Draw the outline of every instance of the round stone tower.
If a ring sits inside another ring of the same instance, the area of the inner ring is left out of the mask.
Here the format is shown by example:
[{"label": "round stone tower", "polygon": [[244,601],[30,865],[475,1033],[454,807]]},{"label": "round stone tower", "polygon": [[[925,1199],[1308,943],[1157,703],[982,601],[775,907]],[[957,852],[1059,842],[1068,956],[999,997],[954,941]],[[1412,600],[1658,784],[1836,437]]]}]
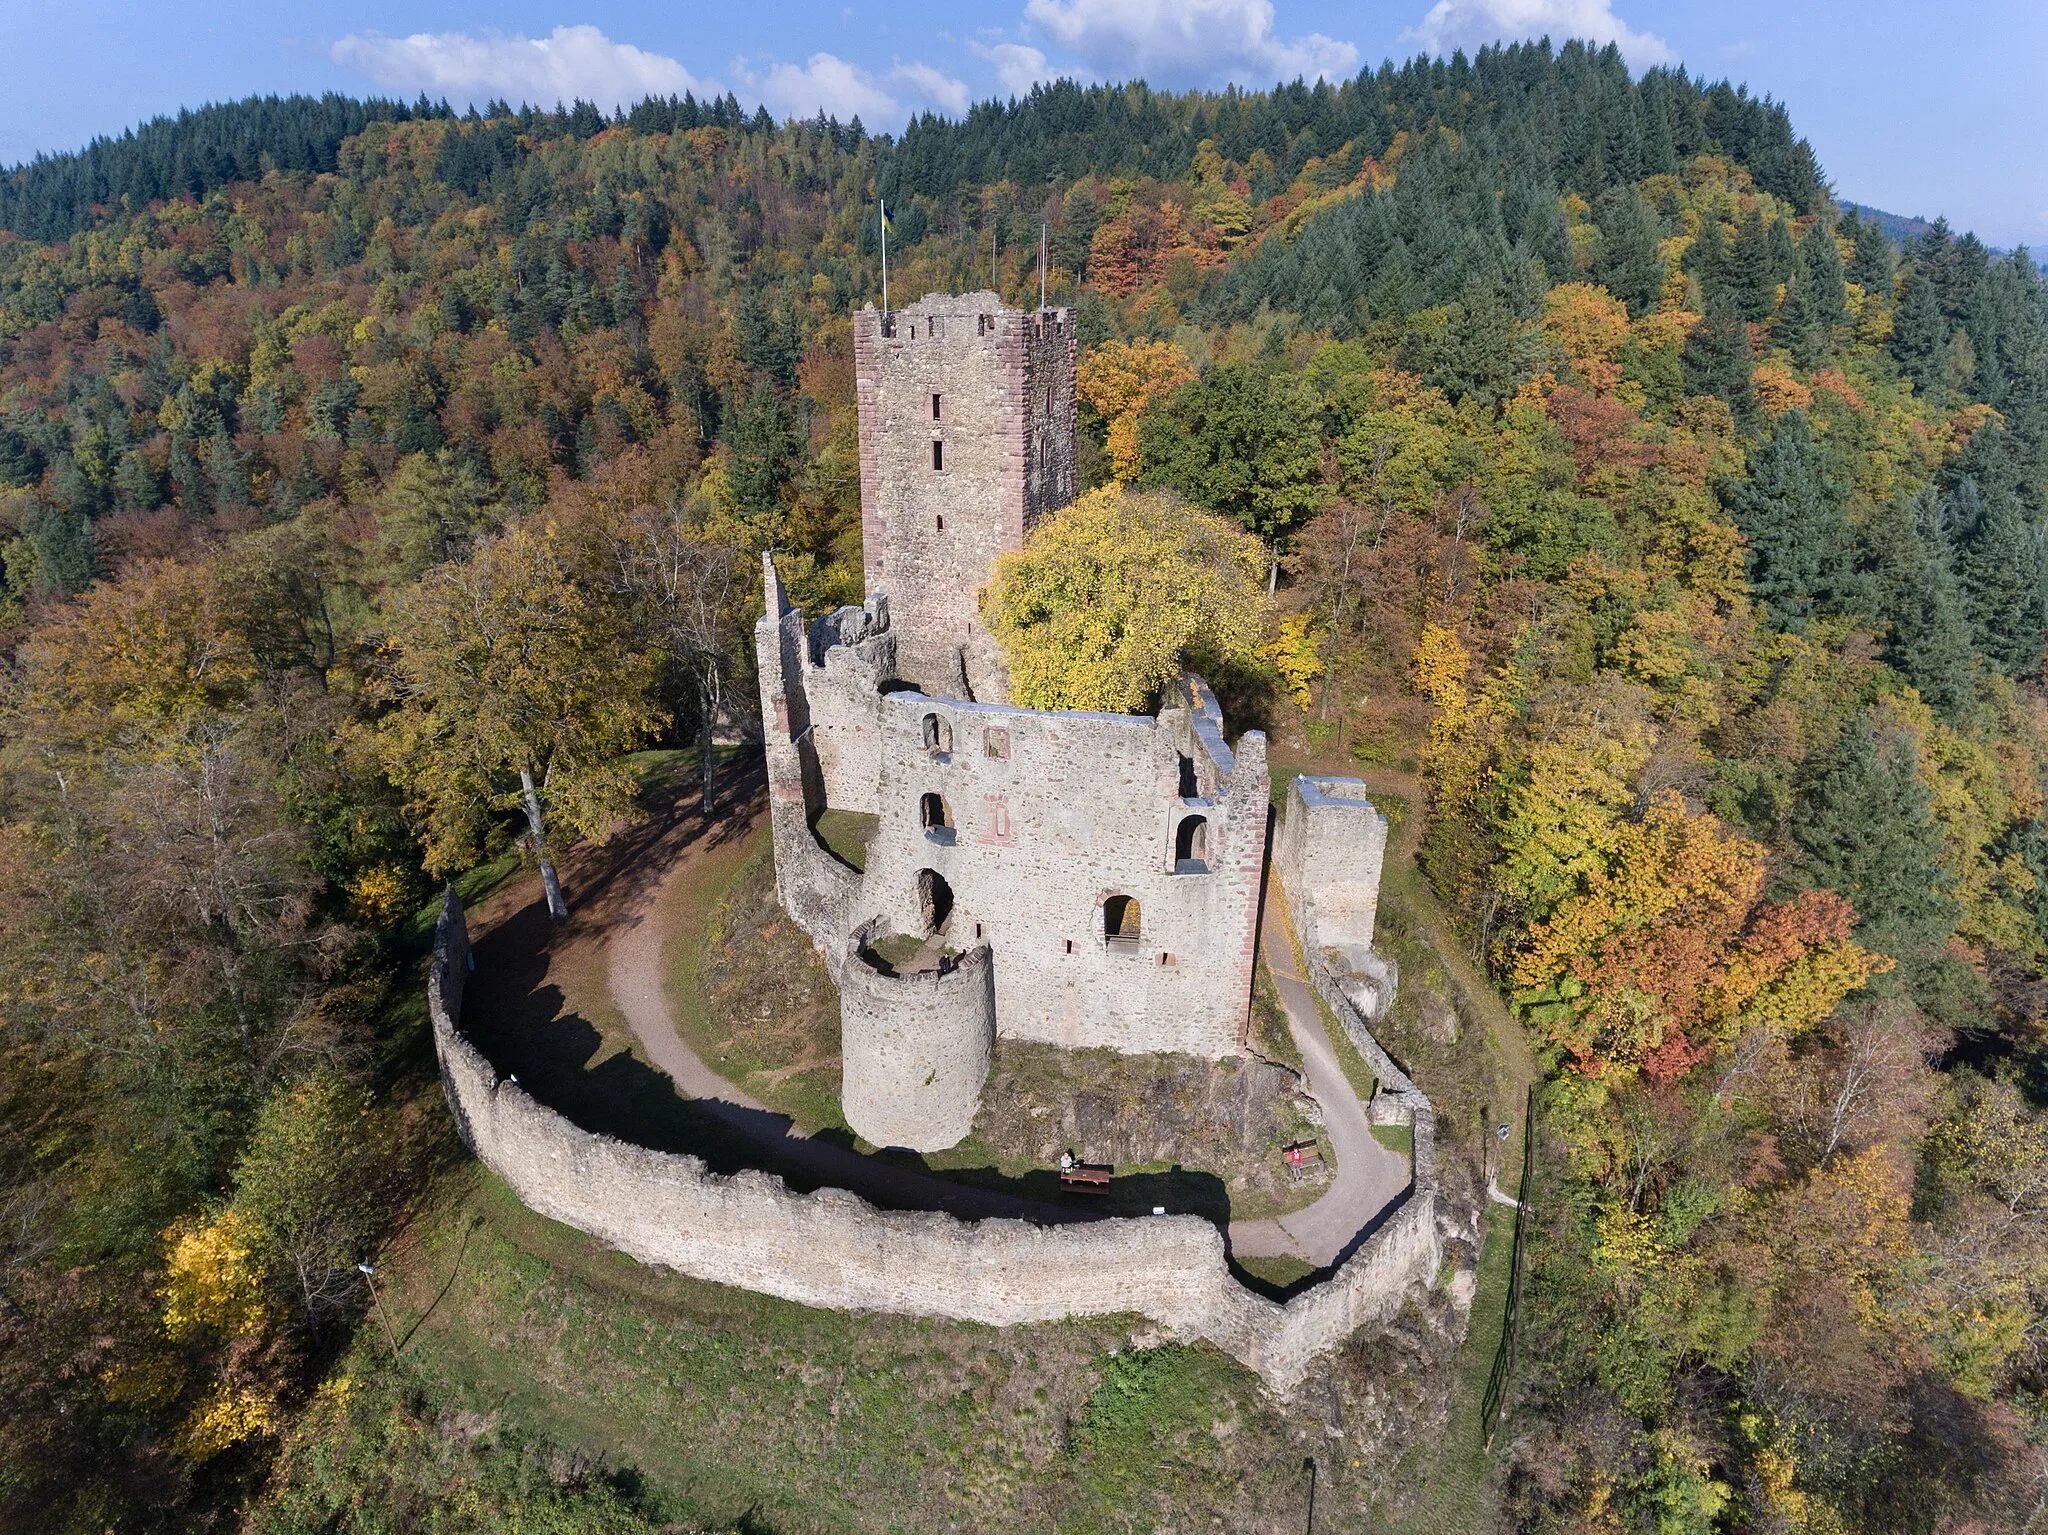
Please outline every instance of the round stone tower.
[{"label": "round stone tower", "polygon": [[932,969],[896,975],[884,967],[867,949],[880,924],[870,921],[851,935],[839,979],[842,1018],[842,1107],[853,1130],[872,1144],[929,1152],[955,1146],[971,1129],[989,1067],[996,1028],[990,948],[983,944]]}]

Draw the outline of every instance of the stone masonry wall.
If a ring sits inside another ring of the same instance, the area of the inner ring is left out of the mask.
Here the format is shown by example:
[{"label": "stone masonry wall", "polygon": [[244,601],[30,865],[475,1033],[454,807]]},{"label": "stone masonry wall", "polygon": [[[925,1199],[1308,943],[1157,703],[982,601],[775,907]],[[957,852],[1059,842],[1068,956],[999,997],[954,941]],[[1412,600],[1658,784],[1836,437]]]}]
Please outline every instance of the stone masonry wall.
[{"label": "stone masonry wall", "polygon": [[1373,939],[1387,835],[1387,823],[1366,797],[1365,785],[1357,778],[1299,776],[1291,783],[1274,843],[1274,868],[1290,893],[1303,945],[1312,951],[1351,946],[1369,950]]},{"label": "stone masonry wall", "polygon": [[888,315],[868,307],[855,315],[855,363],[859,429],[865,575],[868,593],[886,592],[891,602],[901,676],[936,695],[958,697],[969,691],[963,649],[973,647],[979,630],[978,594],[998,553],[1019,548],[1034,518],[1073,499],[1076,456],[1073,313],[1062,309],[1033,315],[1005,308],[996,293],[934,294]]},{"label": "stone masonry wall", "polygon": [[805,689],[807,641],[801,612],[790,607],[770,558],[764,557],[765,612],[756,625],[757,666],[762,698],[763,743],[778,894],[786,912],[813,939],[837,981],[843,936],[849,929],[852,904],[861,884],[861,875],[832,856],[811,832],[812,818],[827,805],[825,784],[813,737],[808,696]]},{"label": "stone masonry wall", "polygon": [[[881,697],[880,828],[869,844],[859,909],[885,917],[905,933],[923,933],[919,875],[928,869],[946,881],[954,901],[949,934],[961,948],[985,941],[992,949],[997,1030],[1002,1035],[1071,1047],[1104,1046],[1130,1052],[1179,1051],[1217,1059],[1238,1052],[1247,1018],[1269,803],[1264,737],[1249,731],[1231,755],[1229,776],[1211,793],[1182,798],[1177,719],[1073,712],[1040,712],[895,692]],[[1135,941],[1113,940],[1105,931],[1105,903],[1115,895],[1138,900],[1140,933]],[[1182,822],[1202,818],[1202,858],[1176,861]],[[941,797],[949,827],[926,831],[920,804],[928,793]],[[927,748],[927,716],[950,751]]]},{"label": "stone masonry wall", "polygon": [[446,1093],[463,1143],[537,1213],[572,1226],[643,1262],[817,1307],[940,1316],[1001,1326],[1087,1315],[1142,1313],[1187,1340],[1209,1339],[1242,1361],[1283,1394],[1298,1386],[1317,1357],[1341,1345],[1358,1328],[1392,1321],[1411,1286],[1431,1284],[1441,1262],[1433,1175],[1424,1178],[1425,1124],[1417,1122],[1417,1176],[1408,1201],[1325,1281],[1282,1306],[1245,1290],[1229,1275],[1221,1232],[1196,1216],[1115,1219],[1043,1228],[1007,1218],[968,1223],[942,1214],[880,1211],[842,1189],[797,1195],[768,1173],[713,1176],[698,1158],[652,1151],[580,1130],[497,1073],[456,1027],[469,946],[462,909],[451,888],[445,899],[427,984],[430,1017]]},{"label": "stone masonry wall", "polygon": [[959,957],[952,969],[884,976],[861,955],[875,925],[868,922],[851,935],[839,970],[843,1070],[841,1103],[849,1125],[873,1145],[929,1152],[953,1147],[971,1131],[990,1064],[996,1029],[989,949],[980,944]]}]

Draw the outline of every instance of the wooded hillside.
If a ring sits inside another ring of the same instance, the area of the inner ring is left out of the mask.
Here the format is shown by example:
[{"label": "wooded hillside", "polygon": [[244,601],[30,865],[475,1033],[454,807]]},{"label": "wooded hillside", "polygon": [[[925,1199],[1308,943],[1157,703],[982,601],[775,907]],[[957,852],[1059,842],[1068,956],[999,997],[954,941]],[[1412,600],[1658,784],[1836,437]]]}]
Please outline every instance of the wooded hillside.
[{"label": "wooded hillside", "polygon": [[1084,481],[1169,489],[1255,533],[1281,569],[1276,602],[1218,682],[1295,751],[1421,774],[1427,874],[1545,1060],[1541,1194],[1499,1496],[1505,1528],[1686,1531],[2019,1528],[2048,1484],[2048,1074],[2048,701],[2048,296],[2033,265],[1937,225],[1903,252],[1835,203],[1782,106],[1664,69],[1632,81],[1616,52],[1521,46],[1275,91],[1188,95],[1063,83],[891,137],[688,99],[554,113],[292,98],[206,108],[0,176],[0,646],[0,1512],[60,1529],[224,1527],[263,1479],[367,1301],[356,1271],[441,1155],[414,989],[422,910],[442,877],[607,830],[630,806],[634,747],[695,744],[752,698],[748,640],[765,549],[813,613],[861,596],[850,313],[881,295],[877,197],[888,199],[891,295],[984,286],[1035,303],[1043,225],[1050,296],[1081,311]]}]

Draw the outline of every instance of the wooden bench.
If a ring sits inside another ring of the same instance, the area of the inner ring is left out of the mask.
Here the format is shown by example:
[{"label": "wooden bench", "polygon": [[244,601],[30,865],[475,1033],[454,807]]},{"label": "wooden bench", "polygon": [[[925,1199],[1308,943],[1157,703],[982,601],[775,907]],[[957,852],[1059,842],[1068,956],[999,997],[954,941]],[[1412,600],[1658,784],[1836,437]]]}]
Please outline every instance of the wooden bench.
[{"label": "wooden bench", "polygon": [[1282,1153],[1292,1179],[1298,1180],[1305,1176],[1311,1168],[1321,1167],[1323,1159],[1317,1141],[1309,1140],[1288,1146]]},{"label": "wooden bench", "polygon": [[1076,1164],[1061,1170],[1060,1179],[1062,1189],[1095,1194],[1107,1193],[1112,1178],[1113,1166],[1104,1164]]}]

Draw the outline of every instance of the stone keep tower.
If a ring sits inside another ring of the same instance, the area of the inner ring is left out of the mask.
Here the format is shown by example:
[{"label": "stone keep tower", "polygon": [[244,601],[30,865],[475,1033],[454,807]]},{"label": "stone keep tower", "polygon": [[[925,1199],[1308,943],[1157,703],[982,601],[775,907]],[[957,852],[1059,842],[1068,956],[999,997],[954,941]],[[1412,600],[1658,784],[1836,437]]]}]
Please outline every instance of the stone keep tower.
[{"label": "stone keep tower", "polygon": [[977,596],[1000,552],[1017,549],[1037,517],[1071,503],[1076,489],[1075,339],[1072,309],[1007,310],[994,292],[932,296],[886,314],[868,306],[854,317],[866,589],[887,595],[900,675],[929,695],[1006,702],[1000,661],[978,618]]}]

